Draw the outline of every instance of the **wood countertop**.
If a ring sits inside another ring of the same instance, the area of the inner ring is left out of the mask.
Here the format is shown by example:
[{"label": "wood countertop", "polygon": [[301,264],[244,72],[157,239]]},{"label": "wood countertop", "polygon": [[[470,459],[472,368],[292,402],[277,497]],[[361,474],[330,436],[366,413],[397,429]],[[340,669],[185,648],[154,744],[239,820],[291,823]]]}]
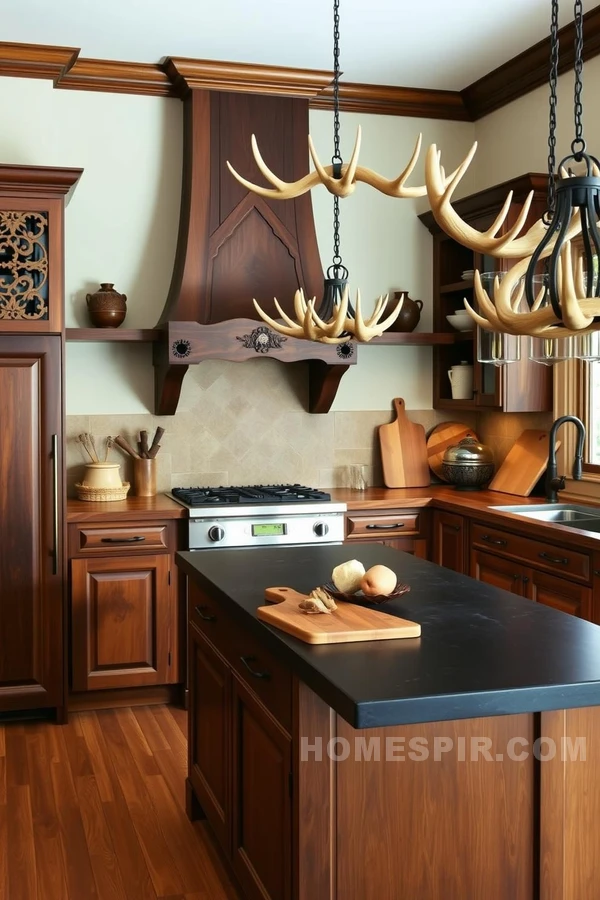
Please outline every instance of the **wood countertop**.
[{"label": "wood countertop", "polygon": [[67,502],[67,522],[102,521],[136,521],[152,519],[181,519],[187,517],[187,510],[165,494],[159,494],[154,497],[129,497],[122,501],[94,502],[83,501],[69,498]]}]

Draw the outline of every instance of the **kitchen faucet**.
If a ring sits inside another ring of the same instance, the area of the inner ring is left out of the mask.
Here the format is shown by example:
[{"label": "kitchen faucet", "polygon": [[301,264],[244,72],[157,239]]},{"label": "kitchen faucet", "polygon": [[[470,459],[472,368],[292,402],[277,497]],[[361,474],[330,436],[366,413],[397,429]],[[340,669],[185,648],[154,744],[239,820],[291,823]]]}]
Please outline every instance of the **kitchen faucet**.
[{"label": "kitchen faucet", "polygon": [[549,459],[545,481],[546,495],[548,502],[555,503],[558,499],[558,491],[565,489],[565,476],[558,476],[557,471],[556,444],[556,434],[561,425],[567,422],[571,422],[575,424],[578,432],[575,458],[573,463],[572,476],[575,480],[581,480],[582,476],[583,453],[586,431],[584,423],[577,417],[570,415],[565,415],[556,419],[552,425],[549,435]]}]

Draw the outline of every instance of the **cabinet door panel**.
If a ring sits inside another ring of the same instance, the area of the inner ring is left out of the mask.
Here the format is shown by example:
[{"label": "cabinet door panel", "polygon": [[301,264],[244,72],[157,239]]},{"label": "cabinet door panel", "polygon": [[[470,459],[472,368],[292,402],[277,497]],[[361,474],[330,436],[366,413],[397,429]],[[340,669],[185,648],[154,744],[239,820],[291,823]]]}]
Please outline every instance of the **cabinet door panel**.
[{"label": "cabinet door panel", "polygon": [[233,795],[233,866],[248,900],[288,900],[291,896],[291,740],[235,675],[233,681],[233,770],[234,774]]},{"label": "cabinet door panel", "polygon": [[59,337],[12,336],[0,335],[0,530],[2,545],[0,556],[0,634],[2,638],[0,657],[0,710],[63,705],[64,696],[63,617],[64,613],[63,516],[62,487],[63,483],[61,405],[61,345]]},{"label": "cabinet door panel", "polygon": [[225,850],[230,853],[231,839],[230,762],[231,758],[230,749],[231,679],[229,668],[194,625],[189,623],[189,676],[192,701],[190,708],[189,733],[189,777],[195,792],[216,836]]},{"label": "cabinet door panel", "polygon": [[471,577],[519,595],[523,595],[523,570],[519,563],[497,557],[474,549],[471,554]]},{"label": "cabinet door panel", "polygon": [[133,558],[83,559],[72,560],[72,655],[73,689],[77,691],[167,683],[170,675],[169,657],[171,622],[168,555]]},{"label": "cabinet door panel", "polygon": [[467,523],[463,516],[436,510],[433,516],[433,551],[432,562],[460,573],[466,574],[467,570],[466,549],[466,531]]},{"label": "cabinet door panel", "polygon": [[530,580],[527,585],[527,596],[537,602],[567,613],[589,620],[592,615],[592,589],[534,570],[527,573]]}]

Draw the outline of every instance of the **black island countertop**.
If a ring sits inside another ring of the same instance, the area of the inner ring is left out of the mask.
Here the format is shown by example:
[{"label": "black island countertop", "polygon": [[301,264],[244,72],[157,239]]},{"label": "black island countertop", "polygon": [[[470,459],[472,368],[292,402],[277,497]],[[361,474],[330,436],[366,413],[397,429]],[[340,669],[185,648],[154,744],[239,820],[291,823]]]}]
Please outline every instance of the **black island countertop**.
[{"label": "black island countertop", "polygon": [[[177,563],[192,580],[254,634],[307,685],[354,727],[362,728],[600,705],[600,627],[379,544],[344,545],[185,552],[177,553]],[[333,567],[351,558],[359,558],[366,568],[378,563],[389,566],[412,590],[383,606],[384,611],[420,623],[423,631],[420,638],[311,646],[257,620],[256,608],[264,604],[264,589],[271,586],[288,586],[304,593],[329,580]]]}]

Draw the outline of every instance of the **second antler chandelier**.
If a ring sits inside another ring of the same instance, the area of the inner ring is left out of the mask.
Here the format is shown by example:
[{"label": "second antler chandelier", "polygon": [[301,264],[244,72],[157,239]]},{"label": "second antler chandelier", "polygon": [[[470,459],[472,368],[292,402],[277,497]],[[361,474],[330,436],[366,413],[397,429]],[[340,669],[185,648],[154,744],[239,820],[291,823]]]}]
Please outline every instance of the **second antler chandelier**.
[{"label": "second antler chandelier", "polygon": [[[338,199],[351,195],[360,181],[395,199],[428,196],[434,217],[444,232],[461,244],[478,253],[518,261],[495,286],[492,302],[475,271],[475,293],[479,308],[478,312],[464,301],[470,316],[484,329],[518,335],[557,338],[600,330],[600,280],[597,276],[600,235],[597,225],[600,214],[600,162],[587,154],[582,129],[581,77],[583,64],[582,1],[575,0],[575,138],[571,146],[572,154],[561,162],[555,177],[556,82],[558,67],[558,0],[552,0],[548,208],[546,214],[523,233],[533,197],[532,191],[512,226],[504,229],[512,201],[511,192],[491,227],[481,233],[459,217],[450,202],[475,154],[476,142],[455,172],[446,176],[436,144],[430,145],[426,157],[424,186],[409,187],[405,184],[415,168],[421,149],[421,134],[405,170],[395,179],[388,179],[370,169],[358,165],[361,141],[360,126],[350,161],[344,164],[339,153],[339,0],[334,0],[334,129],[335,151],[331,165],[322,166],[309,135],[308,146],[315,170],[292,184],[281,180],[267,166],[252,135],[252,151],[258,167],[272,188],[263,188],[243,178],[227,163],[232,174],[250,191],[270,199],[293,199],[322,183],[334,197],[334,263],[327,275],[347,274],[339,255]],[[307,301],[301,289],[295,295],[296,322],[284,313],[276,299],[276,307],[285,325],[269,317],[254,300],[256,311],[272,328],[288,336],[338,344],[351,338],[367,342],[391,326],[400,312],[401,303],[383,320],[388,298],[380,297],[371,316],[366,321],[362,316],[359,292],[354,316],[344,278],[336,280],[343,288],[332,304],[323,303],[316,311],[316,298]],[[548,284],[535,296],[533,284],[541,263]],[[574,173],[569,163],[584,165],[584,175]],[[579,249],[571,241],[583,231]],[[529,309],[523,312],[523,296]]]}]

